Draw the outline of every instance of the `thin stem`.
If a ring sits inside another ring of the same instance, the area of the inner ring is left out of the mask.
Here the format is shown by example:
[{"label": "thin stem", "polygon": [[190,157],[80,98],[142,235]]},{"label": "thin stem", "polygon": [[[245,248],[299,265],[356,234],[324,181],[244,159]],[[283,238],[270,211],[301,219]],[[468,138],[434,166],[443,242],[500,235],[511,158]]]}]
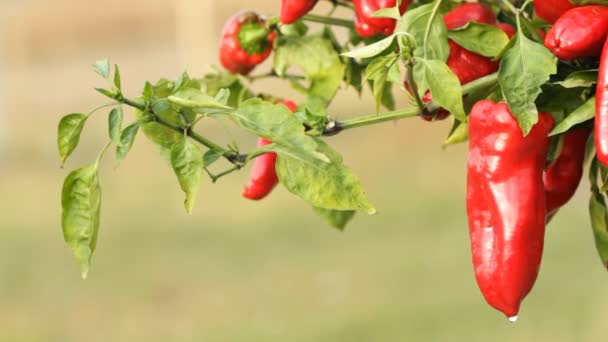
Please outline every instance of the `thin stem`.
[{"label": "thin stem", "polygon": [[87,116],[89,116],[93,114],[99,110],[108,107],[121,105],[120,104],[119,102],[112,102],[114,103],[110,103],[102,105],[101,105],[95,108],[88,113]]},{"label": "thin stem", "polygon": [[425,106],[421,99],[419,94],[418,93],[418,88],[416,83],[414,79],[414,66],[413,62],[410,61],[407,65],[408,73],[408,82],[411,89],[414,97],[416,101],[417,105],[421,110],[425,110]]},{"label": "thin stem", "polygon": [[352,21],[348,20],[330,17],[322,16],[311,14],[306,14],[302,19],[306,21],[324,24],[327,25],[338,26],[353,29],[354,25]]},{"label": "thin stem", "polygon": [[[348,130],[354,128],[372,125],[390,121],[392,121],[412,117],[420,115],[420,109],[416,107],[406,109],[384,113],[384,114],[364,116],[335,123],[335,127],[340,131]],[[328,127],[330,131],[333,127]]]},{"label": "thin stem", "polygon": [[235,166],[216,175],[211,174],[207,169],[207,172],[211,178],[212,182],[215,183],[221,178],[232,173],[241,169],[241,166],[235,165]]}]

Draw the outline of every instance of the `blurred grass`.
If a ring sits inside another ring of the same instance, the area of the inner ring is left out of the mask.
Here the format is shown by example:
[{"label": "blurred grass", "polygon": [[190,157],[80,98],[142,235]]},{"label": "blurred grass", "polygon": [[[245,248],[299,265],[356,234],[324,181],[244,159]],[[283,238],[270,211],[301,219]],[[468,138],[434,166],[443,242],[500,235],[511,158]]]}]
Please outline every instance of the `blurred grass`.
[{"label": "blurred grass", "polygon": [[[307,206],[280,188],[265,201],[252,203],[241,198],[240,192],[249,172],[237,173],[215,185],[205,183],[193,216],[184,214],[183,199],[173,173],[141,135],[128,159],[115,171],[111,157],[104,161],[101,180],[103,188],[102,231],[89,280],[81,281],[77,266],[61,237],[59,193],[67,170],[59,170],[55,147],[56,122],[63,113],[87,110],[104,101],[90,89],[101,84],[87,66],[97,57],[108,55],[122,67],[123,82],[129,94],[135,94],[144,80],[175,75],[186,66],[179,64],[171,41],[146,39],[142,46],[132,41],[130,28],[121,26],[121,39],[82,47],[70,40],[76,55],[64,56],[48,41],[37,55],[36,45],[31,45],[34,62],[4,66],[1,82],[6,145],[0,158],[0,341],[92,341],[473,341],[603,341],[608,304],[604,291],[608,279],[595,254],[586,208],[586,181],[576,199],[560,213],[548,230],[544,262],[537,285],[522,307],[521,321],[514,325],[486,305],[475,284],[470,258],[464,202],[466,145],[442,151],[439,144],[449,127],[448,123],[424,123],[416,119],[361,129],[329,138],[362,181],[380,213],[372,218],[360,214],[343,234],[325,226]],[[89,122],[80,147],[67,165],[68,170],[89,163],[106,139],[105,112],[100,112]],[[369,113],[373,108],[368,95],[361,101],[349,91],[338,98],[331,112],[340,118]],[[213,138],[224,138],[224,131],[216,124],[203,123],[201,131]],[[282,84],[264,82],[255,87],[292,97]],[[77,31],[83,22],[63,21],[65,32]],[[276,4],[259,0],[249,7],[275,8]],[[235,135],[244,146],[252,146],[253,138]],[[112,27],[109,15],[95,26]],[[228,13],[241,5],[234,3],[221,7]],[[31,32],[45,33],[44,26]],[[215,62],[208,57],[201,65]],[[139,27],[136,35],[147,31]]]}]

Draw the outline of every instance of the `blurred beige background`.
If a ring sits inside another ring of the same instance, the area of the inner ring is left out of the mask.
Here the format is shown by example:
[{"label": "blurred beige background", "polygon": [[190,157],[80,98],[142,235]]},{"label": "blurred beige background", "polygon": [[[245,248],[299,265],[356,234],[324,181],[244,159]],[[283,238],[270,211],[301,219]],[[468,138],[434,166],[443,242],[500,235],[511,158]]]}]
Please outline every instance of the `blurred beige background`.
[{"label": "blurred beige background", "polygon": [[[549,226],[543,269],[535,289],[523,305],[520,322],[513,326],[485,304],[475,284],[470,262],[464,201],[466,145],[442,151],[441,142],[449,127],[448,123],[424,123],[415,119],[352,131],[330,139],[360,178],[380,213],[374,217],[359,216],[344,234],[326,227],[307,206],[280,188],[260,204],[243,200],[239,193],[248,176],[247,171],[234,175],[215,185],[205,182],[194,215],[183,214],[182,195],[171,171],[141,135],[125,163],[115,171],[111,157],[104,161],[102,180],[104,201],[99,245],[88,281],[80,280],[76,264],[61,237],[59,194],[66,171],[59,168],[55,139],[57,121],[65,113],[87,111],[106,101],[92,90],[104,84],[89,68],[96,59],[107,56],[120,65],[127,94],[136,94],[146,81],[175,76],[185,69],[199,75],[215,63],[218,37],[225,19],[245,6],[269,14],[278,13],[279,1],[141,0],[76,1],[72,0],[0,0],[0,341],[469,341],[598,341],[605,338],[605,322],[608,315],[607,277],[596,257],[586,211],[587,193],[583,191]],[[66,167],[72,169],[90,162],[106,141],[106,112],[100,111],[88,123],[80,146]],[[350,90],[340,94],[330,111],[339,118],[372,113],[373,106],[367,93],[361,100]],[[283,83],[261,82],[255,88],[298,99]],[[219,140],[226,135],[218,125],[203,123],[201,132]],[[235,133],[242,144],[253,144],[253,137]]]}]

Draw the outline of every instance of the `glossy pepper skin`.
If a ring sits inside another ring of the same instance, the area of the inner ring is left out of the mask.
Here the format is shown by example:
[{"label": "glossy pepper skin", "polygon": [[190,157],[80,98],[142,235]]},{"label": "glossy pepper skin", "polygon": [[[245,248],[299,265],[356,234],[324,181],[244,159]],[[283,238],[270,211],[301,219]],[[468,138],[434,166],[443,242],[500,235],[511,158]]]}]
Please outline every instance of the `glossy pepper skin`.
[{"label": "glossy pepper skin", "polygon": [[564,140],[562,149],[560,154],[550,167],[546,169],[543,175],[543,180],[545,188],[547,217],[553,216],[559,208],[566,204],[572,197],[576,191],[580,183],[583,173],[583,167],[586,144],[591,130],[584,128],[579,128],[566,133]]},{"label": "glossy pepper skin", "polygon": [[515,118],[506,104],[483,100],[475,104],[469,116],[469,151],[467,171],[467,211],[474,269],[477,282],[486,300],[490,305],[504,313],[512,321],[516,320],[521,302],[531,290],[538,274],[542,256],[545,227],[545,192],[542,176],[550,140],[547,136],[554,124],[550,114],[539,113],[539,120],[528,135],[524,137]]},{"label": "glossy pepper skin", "polygon": [[535,11],[537,16],[543,19],[552,24],[556,22],[565,12],[571,9],[577,7],[571,3],[567,0],[534,0],[534,5]]},{"label": "glossy pepper skin", "polygon": [[[393,7],[396,5],[396,0],[353,0],[353,4],[355,8],[356,15],[355,26],[356,30],[361,37],[368,38],[378,35],[388,35],[392,34],[396,26],[396,22],[394,19],[386,18],[374,18],[372,15],[376,12],[381,9]],[[403,0],[399,9],[401,14],[404,14],[411,1],[412,0]]]},{"label": "glossy pepper skin", "polygon": [[265,21],[259,15],[254,12],[241,12],[228,19],[224,27],[220,43],[220,61],[225,69],[233,73],[245,75],[249,74],[254,68],[268,58],[272,50],[274,41],[276,34],[265,29]]},{"label": "glossy pepper skin", "polygon": [[318,0],[282,0],[280,19],[283,24],[289,24],[293,23],[298,20],[312,10],[316,4],[317,4]]},{"label": "glossy pepper skin", "polygon": [[[244,188],[242,194],[244,197],[252,200],[260,200],[266,197],[276,186],[279,182],[275,167],[277,155],[276,153],[266,153],[256,158],[252,169],[249,183]],[[297,108],[296,104],[291,101],[279,101],[289,108],[293,113]],[[262,147],[272,143],[272,142],[260,137],[257,144],[258,147]]]},{"label": "glossy pepper skin", "polygon": [[598,81],[596,91],[596,103],[595,126],[595,144],[597,157],[601,164],[608,167],[608,39],[607,39],[600,58],[600,63],[598,75]]},{"label": "glossy pepper skin", "polygon": [[559,58],[565,60],[570,60],[585,57],[594,57],[600,54],[602,46],[608,35],[608,7],[595,5],[591,6],[576,7],[563,14],[549,31],[545,38],[545,46],[555,54]]}]

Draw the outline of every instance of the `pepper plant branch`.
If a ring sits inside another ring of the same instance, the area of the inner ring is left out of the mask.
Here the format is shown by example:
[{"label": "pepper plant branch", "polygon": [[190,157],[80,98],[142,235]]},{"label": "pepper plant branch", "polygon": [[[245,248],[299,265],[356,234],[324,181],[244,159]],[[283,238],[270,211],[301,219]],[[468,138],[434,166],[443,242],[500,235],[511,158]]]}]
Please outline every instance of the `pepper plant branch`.
[{"label": "pepper plant branch", "polygon": [[175,126],[159,117],[157,114],[150,110],[144,105],[127,98],[120,97],[116,100],[122,103],[138,109],[145,113],[153,116],[153,122],[154,121],[161,125],[180,133],[186,133],[186,135],[207,148],[222,152],[222,156],[230,162],[234,164],[241,164],[241,157],[234,151],[227,150],[215,143],[192,130],[191,127],[181,127]]},{"label": "pepper plant branch", "polygon": [[354,25],[352,21],[348,20],[330,17],[316,15],[310,14],[306,14],[302,19],[306,21],[330,25],[343,27],[351,29],[354,29]]}]

